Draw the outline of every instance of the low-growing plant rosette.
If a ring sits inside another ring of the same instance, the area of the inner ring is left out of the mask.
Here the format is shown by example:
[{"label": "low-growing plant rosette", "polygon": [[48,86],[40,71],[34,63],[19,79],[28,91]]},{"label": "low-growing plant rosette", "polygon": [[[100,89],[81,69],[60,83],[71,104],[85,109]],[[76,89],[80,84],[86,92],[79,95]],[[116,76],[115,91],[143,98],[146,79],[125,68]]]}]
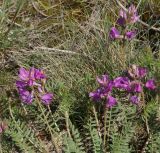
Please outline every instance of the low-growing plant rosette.
[{"label": "low-growing plant rosette", "polygon": [[[147,68],[143,67],[140,67],[136,65],[132,65],[127,71],[127,75],[125,76],[119,76],[113,79],[114,80],[109,80],[109,76],[107,75],[102,75],[102,77],[100,79],[98,76],[97,81],[100,85],[99,88],[95,91],[90,93],[89,96],[94,101],[100,101],[104,99],[106,100],[106,107],[111,108],[117,104],[117,100],[113,97],[112,96],[112,90],[115,89],[125,92],[128,98],[128,102],[129,101],[133,104],[139,105],[141,101],[142,101],[145,99],[143,98],[144,94],[144,88],[148,89],[149,90],[153,90],[153,92],[156,88],[156,83],[154,79],[152,78],[147,80],[146,78],[148,73]],[[115,96],[118,97],[118,96],[119,95]]]},{"label": "low-growing plant rosette", "polygon": [[34,99],[37,98],[43,103],[43,104],[48,105],[52,102],[53,98],[54,97],[52,93],[46,92],[45,86],[46,82],[46,78],[47,78],[43,71],[39,69],[32,67],[28,70],[22,67],[19,69],[19,73],[18,75],[19,79],[16,82],[16,86],[18,90],[19,95],[22,102],[26,104],[32,104]]}]

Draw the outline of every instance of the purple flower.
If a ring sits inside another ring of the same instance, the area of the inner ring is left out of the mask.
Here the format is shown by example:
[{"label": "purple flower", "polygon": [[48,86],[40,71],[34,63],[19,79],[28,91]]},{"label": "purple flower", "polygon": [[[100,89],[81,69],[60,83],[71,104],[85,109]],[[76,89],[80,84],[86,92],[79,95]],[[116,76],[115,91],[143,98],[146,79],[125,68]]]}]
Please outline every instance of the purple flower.
[{"label": "purple flower", "polygon": [[120,8],[119,15],[119,16],[125,19],[126,21],[127,17],[127,14],[125,10],[121,9]]},{"label": "purple flower", "polygon": [[130,97],[130,101],[134,104],[138,104],[140,100],[141,99],[137,96],[135,95]]},{"label": "purple flower", "polygon": [[115,98],[109,95],[108,95],[106,103],[106,107],[111,108],[117,104],[117,102]]},{"label": "purple flower", "polygon": [[44,105],[49,105],[53,99],[53,94],[51,93],[47,93],[41,96],[42,103],[46,104]]},{"label": "purple flower", "polygon": [[42,99],[41,100],[43,103],[49,105],[53,98],[53,94],[49,93],[42,95],[43,92],[44,94],[45,88],[46,75],[42,72],[44,71],[41,70],[33,67],[28,70],[27,70],[24,68],[20,68],[19,73],[19,79],[20,80],[16,81],[16,85],[18,89],[19,95],[22,101],[23,102],[27,104],[31,104],[33,101],[35,95],[34,91],[36,91],[38,95],[37,96]]},{"label": "purple flower", "polygon": [[119,17],[120,16],[117,21],[117,22],[120,26],[124,26],[126,24],[127,16],[126,10],[125,12],[122,8],[119,13]]},{"label": "purple flower", "polygon": [[146,87],[147,88],[151,90],[154,90],[156,88],[155,81],[154,79],[151,79],[147,81],[145,85]]},{"label": "purple flower", "polygon": [[129,77],[116,77],[118,78],[114,79],[114,87],[126,90],[129,90],[130,88],[130,82],[128,78]]},{"label": "purple flower", "polygon": [[37,69],[33,67],[31,68],[28,70],[27,70],[24,68],[20,68],[19,73],[19,77],[20,81],[24,82],[25,83],[29,86],[40,86],[40,84],[35,81],[37,81],[42,80],[46,78],[46,76],[43,72],[42,70]]},{"label": "purple flower", "polygon": [[119,17],[117,21],[118,24],[122,26],[124,26],[126,22],[126,20],[124,18],[120,17]]},{"label": "purple flower", "polygon": [[97,91],[91,92],[90,91],[89,97],[93,99],[95,101],[99,101],[101,99],[102,95],[102,90],[100,89],[95,90]]},{"label": "purple flower", "polygon": [[132,23],[132,24],[138,21],[139,19],[138,13],[136,7],[132,4],[128,9],[128,23]]},{"label": "purple flower", "polygon": [[111,39],[115,39],[120,37],[120,32],[114,27],[112,27],[110,31],[109,35]]},{"label": "purple flower", "polygon": [[141,78],[145,77],[147,73],[147,69],[143,67],[138,67],[138,66],[133,64],[129,70],[128,71],[129,76],[134,79],[137,78]]},{"label": "purple flower", "polygon": [[135,81],[132,85],[132,91],[134,92],[138,92],[138,93],[142,92],[143,89],[142,88],[141,83],[136,82],[135,84]]},{"label": "purple flower", "polygon": [[19,88],[23,88],[27,86],[27,84],[25,82],[21,81],[16,81],[16,87]]},{"label": "purple flower", "polygon": [[128,12],[124,11],[126,10],[121,9],[119,13],[119,17],[120,16],[117,21],[117,23],[121,26],[123,26],[128,23],[132,24],[136,23],[139,19],[138,13],[136,7],[133,5],[132,5],[128,8]]},{"label": "purple flower", "polygon": [[30,68],[29,72],[28,81],[29,82],[27,82],[29,86],[32,86],[36,84],[36,82],[35,73],[37,69],[36,70],[33,66],[32,68]]},{"label": "purple flower", "polygon": [[137,75],[140,79],[141,78],[145,77],[147,73],[147,69],[143,67],[138,67],[138,68],[137,72],[138,70]]},{"label": "purple flower", "polygon": [[30,86],[32,86],[34,83],[35,78],[34,77],[34,73],[35,69],[32,67],[29,71],[22,67],[21,67],[19,71],[19,75],[18,75],[21,81],[25,82],[26,83]]},{"label": "purple flower", "polygon": [[32,91],[30,92],[26,90],[20,89],[19,90],[20,97],[22,101],[23,102],[27,104],[31,104],[33,101],[34,96]]},{"label": "purple flower", "polygon": [[125,33],[125,38],[129,40],[133,39],[136,35],[136,31],[129,31]]},{"label": "purple flower", "polygon": [[22,67],[19,69],[19,75],[18,75],[21,80],[24,81],[28,81],[29,73],[29,71]]},{"label": "purple flower", "polygon": [[46,77],[46,76],[42,70],[36,69],[35,70],[35,71],[34,75],[35,79],[40,80],[41,79],[45,79]]},{"label": "purple flower", "polygon": [[93,99],[94,101],[98,101],[107,97],[110,93],[111,92],[114,85],[114,83],[111,79],[110,81],[108,75],[102,75],[101,79],[100,77],[97,77],[97,81],[100,85],[100,86],[96,91],[90,92],[89,97]]},{"label": "purple flower", "polygon": [[107,83],[109,84],[105,87],[104,91],[106,94],[107,95],[111,92],[113,87],[114,87],[114,81],[111,80]]},{"label": "purple flower", "polygon": [[109,78],[108,75],[102,75],[102,77],[101,78],[97,77],[97,82],[102,86],[107,86],[109,82]]}]

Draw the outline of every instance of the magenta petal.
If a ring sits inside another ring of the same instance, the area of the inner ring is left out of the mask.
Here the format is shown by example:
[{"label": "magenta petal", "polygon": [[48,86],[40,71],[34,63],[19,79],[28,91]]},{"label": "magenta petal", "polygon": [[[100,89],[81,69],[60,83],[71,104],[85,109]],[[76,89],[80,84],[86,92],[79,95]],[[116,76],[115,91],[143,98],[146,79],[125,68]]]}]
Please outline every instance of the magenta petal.
[{"label": "magenta petal", "polygon": [[95,90],[97,91],[91,92],[89,93],[89,97],[93,99],[95,101],[99,101],[101,98],[101,90],[99,89]]},{"label": "magenta petal", "polygon": [[16,81],[16,87],[19,88],[23,88],[27,86],[27,84],[25,82],[21,81]]},{"label": "magenta petal", "polygon": [[103,75],[102,78],[97,78],[97,80],[101,86],[100,88],[99,88],[95,91],[89,93],[89,97],[93,99],[94,101],[98,101],[108,96],[109,93],[111,92],[114,85],[114,82],[110,80],[109,80],[107,75]]},{"label": "magenta petal", "polygon": [[138,77],[142,78],[146,76],[147,72],[147,69],[143,67],[138,67],[137,69],[137,73]]},{"label": "magenta petal", "polygon": [[31,67],[29,71],[29,79],[31,80],[35,80],[35,73],[36,69],[33,67]]},{"label": "magenta petal", "polygon": [[38,86],[38,91],[39,93],[43,93],[42,87],[40,86]]},{"label": "magenta petal", "polygon": [[35,81],[34,81],[31,79],[29,79],[27,83],[29,87],[30,86],[34,86],[33,85]]},{"label": "magenta petal", "polygon": [[128,78],[126,77],[116,77],[118,78],[114,79],[114,85],[117,89],[118,88],[126,90],[129,90],[130,88],[130,82]]},{"label": "magenta petal", "polygon": [[133,24],[134,23],[138,21],[139,19],[138,13],[136,7],[132,4],[128,9],[128,22]]},{"label": "magenta petal", "polygon": [[52,93],[48,93],[41,96],[42,103],[45,103],[43,104],[48,105],[52,102],[53,98],[53,94]]},{"label": "magenta petal", "polygon": [[35,78],[39,80],[40,79],[45,79],[46,77],[46,76],[42,70],[36,69],[35,70]]},{"label": "magenta petal", "polygon": [[156,88],[155,81],[154,79],[151,79],[147,81],[145,85],[146,87],[147,88],[151,90],[154,90]]},{"label": "magenta petal", "polygon": [[126,23],[126,22],[125,18],[121,17],[119,17],[117,21],[117,22],[120,26],[124,26]]},{"label": "magenta petal", "polygon": [[137,9],[136,8],[132,3],[128,9],[128,13],[130,14],[134,14],[137,13]]},{"label": "magenta petal", "polygon": [[33,92],[30,92],[26,90],[19,90],[20,95],[22,102],[26,103],[27,104],[31,104],[33,101],[34,95],[33,97]]},{"label": "magenta petal", "polygon": [[126,24],[127,16],[126,10],[125,12],[122,8],[119,13],[119,17],[120,16],[117,21],[117,22],[120,26],[124,26]]},{"label": "magenta petal", "polygon": [[133,91],[134,92],[138,92],[138,93],[142,92],[143,88],[142,90],[142,87],[140,83],[135,83],[132,85]]},{"label": "magenta petal", "polygon": [[120,32],[114,27],[112,27],[110,31],[109,35],[111,39],[115,39],[120,37]]},{"label": "magenta petal", "polygon": [[100,85],[104,86],[108,86],[107,85],[109,81],[109,79],[108,75],[102,75],[101,79],[100,77],[97,77],[97,81]]},{"label": "magenta petal", "polygon": [[117,104],[117,102],[115,98],[109,95],[108,94],[106,105],[106,107],[111,108]]},{"label": "magenta petal", "polygon": [[137,78],[141,78],[145,77],[147,73],[147,69],[144,67],[140,67],[134,64],[130,67],[132,68],[128,70],[128,73],[130,77],[134,79]]},{"label": "magenta petal", "polygon": [[29,71],[22,67],[19,69],[19,75],[18,75],[21,80],[24,81],[28,80],[29,75]]},{"label": "magenta petal", "polygon": [[114,87],[114,81],[110,80],[108,83],[108,84],[105,88],[104,92],[107,93],[111,92],[113,87]]},{"label": "magenta petal", "polygon": [[119,15],[119,16],[125,19],[126,21],[127,17],[127,14],[125,10],[121,9],[120,8]]},{"label": "magenta petal", "polygon": [[130,23],[132,23],[132,24],[137,22],[139,20],[139,16],[137,14],[133,15],[130,19]]},{"label": "magenta petal", "polygon": [[134,95],[135,96],[131,96],[130,99],[130,101],[134,104],[138,104],[140,100],[139,97]]},{"label": "magenta petal", "polygon": [[125,38],[129,40],[133,39],[136,35],[136,31],[129,31],[125,33]]}]

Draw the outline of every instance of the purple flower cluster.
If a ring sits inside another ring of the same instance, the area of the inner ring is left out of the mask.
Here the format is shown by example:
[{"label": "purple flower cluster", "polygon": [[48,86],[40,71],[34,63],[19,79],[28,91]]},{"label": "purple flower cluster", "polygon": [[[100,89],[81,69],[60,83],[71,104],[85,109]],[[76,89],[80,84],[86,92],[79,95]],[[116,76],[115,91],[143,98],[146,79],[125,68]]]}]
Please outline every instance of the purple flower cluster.
[{"label": "purple flower cluster", "polygon": [[121,9],[119,13],[119,17],[117,21],[118,24],[125,29],[122,35],[121,35],[119,31],[116,27],[112,27],[110,31],[109,35],[111,39],[119,39],[117,38],[122,39],[122,38],[125,39],[130,40],[134,38],[136,35],[136,31],[134,30],[130,30],[128,31],[126,27],[127,27],[127,25],[136,23],[139,19],[139,18],[136,7],[133,5],[131,5],[128,9],[127,11],[122,9]]},{"label": "purple flower cluster", "polygon": [[111,95],[113,87],[114,88],[126,91],[129,96],[129,101],[130,101],[134,104],[138,104],[140,101],[140,95],[143,91],[143,89],[144,87],[150,89],[148,90],[152,90],[156,89],[155,81],[154,79],[150,79],[146,81],[143,81],[146,79],[144,79],[147,74],[147,69],[143,67],[135,66],[137,65],[132,65],[130,69],[128,71],[127,76],[124,77],[120,76],[116,78],[113,80],[109,80],[109,79],[108,75],[102,75],[102,78],[97,78],[97,82],[101,85],[100,86],[96,91],[90,93],[89,96],[90,97],[95,101],[99,101],[102,99],[106,99],[106,105],[109,109],[110,108],[117,104],[117,100],[113,97]]},{"label": "purple flower cluster", "polygon": [[95,101],[100,101],[98,100],[105,99],[106,101],[106,107],[109,107],[110,108],[114,106],[114,104],[115,106],[117,102],[115,98],[111,96],[111,92],[113,87],[114,87],[114,83],[113,80],[110,80],[108,75],[102,75],[102,77],[101,78],[97,77],[97,82],[99,83],[100,87],[95,91],[90,93],[89,96],[90,97]]},{"label": "purple flower cluster", "polygon": [[16,81],[16,84],[20,98],[21,99],[23,103],[27,104],[31,104],[36,96],[37,97],[43,102],[41,103],[43,103],[47,105],[50,104],[53,98],[53,94],[51,93],[46,93],[45,90],[46,76],[42,70],[38,69],[37,69],[33,67],[28,70],[22,67],[19,70],[19,76],[18,74],[19,80]]},{"label": "purple flower cluster", "polygon": [[127,24],[132,24],[136,23],[139,19],[139,18],[136,7],[132,4],[128,9],[128,11],[124,11],[126,10],[121,9],[119,13],[119,17],[117,21],[118,24],[122,26],[125,26]]},{"label": "purple flower cluster", "polygon": [[147,69],[143,67],[139,67],[135,65],[132,65],[130,69],[128,71],[128,76],[130,79],[129,83],[130,85],[128,92],[129,92],[131,96],[130,97],[130,101],[135,104],[138,104],[140,100],[140,96],[139,96],[143,91],[143,89],[144,87],[150,90],[155,90],[156,88],[156,84],[154,79],[150,79],[146,81],[144,81],[147,74]]}]

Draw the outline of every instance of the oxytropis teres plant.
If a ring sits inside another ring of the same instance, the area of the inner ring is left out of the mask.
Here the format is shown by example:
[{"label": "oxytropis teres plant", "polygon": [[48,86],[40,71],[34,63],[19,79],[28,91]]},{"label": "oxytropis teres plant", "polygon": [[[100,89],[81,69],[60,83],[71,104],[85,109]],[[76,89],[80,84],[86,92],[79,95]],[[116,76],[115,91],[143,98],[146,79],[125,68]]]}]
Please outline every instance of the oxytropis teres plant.
[{"label": "oxytropis teres plant", "polygon": [[[145,105],[146,101],[145,96],[149,90],[155,91],[156,93],[157,86],[155,78],[147,78],[148,71],[146,67],[142,67],[135,65],[131,65],[129,69],[127,69],[125,75],[116,77],[116,78],[110,80],[109,75],[105,74],[100,77],[97,77],[97,81],[100,86],[94,91],[89,93],[89,97],[94,101],[99,102],[105,104],[104,110],[110,109],[120,103],[119,98],[121,91],[126,99],[133,104],[138,106]],[[54,94],[47,91],[45,87],[47,79],[47,77],[43,71],[39,69],[32,67],[29,70],[22,67],[20,67],[18,77],[20,78],[16,81],[16,85],[20,99],[23,103],[31,105],[35,101],[33,100],[37,101],[44,118],[45,123],[48,128],[56,151],[59,152],[56,144],[56,140],[54,138],[53,132],[48,122],[43,109],[41,105],[43,104],[49,106],[53,100]],[[112,27],[109,35],[111,39],[130,40],[135,37],[137,31],[133,30],[129,30],[130,26],[137,22],[139,18],[137,11],[134,5],[131,5],[128,9],[128,11],[120,10],[119,15],[120,16],[117,21],[117,23],[122,29],[120,34],[119,30],[115,27]],[[7,127],[6,123],[2,123],[0,126],[0,133],[2,133]],[[105,120],[103,126],[105,126],[106,122]],[[104,141],[106,139],[104,135]]]}]

